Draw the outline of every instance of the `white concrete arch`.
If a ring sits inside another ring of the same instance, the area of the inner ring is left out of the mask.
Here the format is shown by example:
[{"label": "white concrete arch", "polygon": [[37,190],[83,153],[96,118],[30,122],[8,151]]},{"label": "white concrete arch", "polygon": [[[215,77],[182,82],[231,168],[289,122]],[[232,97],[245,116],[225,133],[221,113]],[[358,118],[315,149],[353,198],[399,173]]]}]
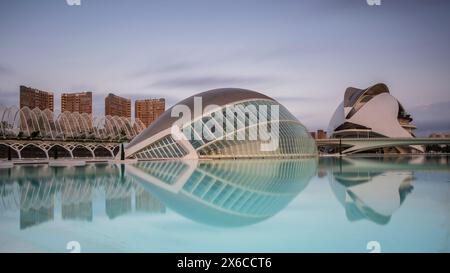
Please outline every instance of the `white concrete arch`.
[{"label": "white concrete arch", "polygon": [[22,152],[25,148],[30,147],[34,147],[39,149],[45,153],[46,157],[46,159],[49,159],[48,152],[48,150],[40,146],[39,144],[35,143],[30,143],[23,145],[20,149],[20,158],[22,158],[23,157]]}]

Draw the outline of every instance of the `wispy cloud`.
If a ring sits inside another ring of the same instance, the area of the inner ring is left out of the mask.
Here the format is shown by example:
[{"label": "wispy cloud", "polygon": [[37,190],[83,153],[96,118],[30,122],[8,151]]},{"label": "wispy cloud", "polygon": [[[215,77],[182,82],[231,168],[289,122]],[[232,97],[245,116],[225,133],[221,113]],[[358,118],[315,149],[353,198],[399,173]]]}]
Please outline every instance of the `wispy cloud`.
[{"label": "wispy cloud", "polygon": [[417,135],[427,135],[434,132],[446,132],[450,131],[450,101],[445,101],[447,102],[442,102],[414,107],[409,110],[412,116],[417,127]]},{"label": "wispy cloud", "polygon": [[297,96],[291,95],[293,96],[275,96],[274,98],[279,101],[282,102],[300,103],[302,102],[309,103],[322,102],[328,100],[332,100],[332,98],[322,97],[311,97],[301,96]]},{"label": "wispy cloud", "polygon": [[206,88],[210,87],[214,88],[219,87],[231,87],[240,85],[245,84],[255,84],[264,83],[273,80],[266,77],[250,76],[191,76],[189,77],[183,77],[168,79],[159,80],[155,82],[151,83],[149,87],[179,88],[185,88],[183,87],[192,88]]},{"label": "wispy cloud", "polygon": [[0,103],[0,105],[7,107],[14,106],[18,106],[19,96],[18,92],[13,91],[9,91],[2,89],[0,89],[1,98]]},{"label": "wispy cloud", "polygon": [[3,64],[0,64],[0,76],[7,76],[13,74],[13,69]]},{"label": "wispy cloud", "polygon": [[185,61],[179,61],[181,62],[177,62],[166,64],[158,65],[154,64],[148,65],[147,66],[136,71],[131,74],[132,77],[143,77],[151,75],[152,76],[156,74],[170,74],[177,73],[185,71],[188,71],[198,66],[199,64],[195,62]]}]

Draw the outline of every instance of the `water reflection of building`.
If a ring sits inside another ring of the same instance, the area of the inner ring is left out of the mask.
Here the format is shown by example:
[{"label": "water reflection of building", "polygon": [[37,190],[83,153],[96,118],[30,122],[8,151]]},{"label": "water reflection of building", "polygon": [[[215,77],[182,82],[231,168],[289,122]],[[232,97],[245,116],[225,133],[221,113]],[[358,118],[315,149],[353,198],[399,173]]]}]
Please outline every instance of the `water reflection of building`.
[{"label": "water reflection of building", "polygon": [[143,187],[154,194],[173,210],[186,217],[205,224],[224,226],[240,226],[259,222],[274,215],[282,209],[305,188],[316,171],[317,159],[302,159],[300,160],[251,160],[229,161],[199,161],[141,162],[127,167],[128,174],[140,181]]},{"label": "water reflection of building", "polygon": [[[136,184],[129,178],[120,176],[120,169],[115,165],[96,165],[81,168],[75,167],[55,168],[47,166],[25,166],[17,167],[7,170],[0,170],[0,211],[19,211],[20,228],[23,229],[38,225],[42,223],[53,221],[60,207],[61,219],[66,220],[92,221],[94,217],[94,202],[105,200],[105,214],[111,219],[136,211],[148,213],[164,213],[165,207],[155,197]],[[135,208],[132,207],[132,199],[136,200]]]},{"label": "water reflection of building", "polygon": [[113,219],[119,216],[130,213],[132,210],[132,203],[131,192],[126,192],[121,196],[115,196],[109,197],[110,193],[107,190],[106,194],[106,198],[105,203],[106,213],[110,219]]},{"label": "water reflection of building", "polygon": [[89,222],[93,220],[93,211],[92,202],[80,202],[82,203],[70,204],[62,204],[62,217],[63,219],[72,220],[82,220],[89,221]]},{"label": "water reflection of building", "polygon": [[[20,187],[20,200],[22,205],[20,208],[20,229],[24,229],[38,224],[53,220],[54,214],[54,193],[52,192],[47,193],[46,191],[42,190],[30,191],[28,187]],[[31,200],[35,201],[40,200],[45,202],[35,202],[37,206],[33,206]]]},{"label": "water reflection of building", "polygon": [[[398,210],[405,200],[407,196],[413,189],[412,182],[414,179],[413,172],[405,170],[399,171],[389,170],[389,166],[395,162],[381,162],[377,159],[370,159],[344,158],[336,165],[340,167],[335,170],[331,170],[330,179],[330,185],[336,197],[345,209],[346,215],[348,220],[353,221],[364,219],[383,225],[388,223],[394,213]],[[367,169],[368,165],[376,167],[378,164],[378,168]],[[382,171],[383,164],[387,170]]]},{"label": "water reflection of building", "polygon": [[45,208],[31,208],[27,210],[20,210],[20,229],[24,229],[30,227],[46,222],[53,220],[54,216],[53,207],[51,208],[47,208],[43,207]]},{"label": "water reflection of building", "polygon": [[165,211],[165,206],[157,199],[147,191],[143,190],[135,194],[135,210],[139,212],[154,213],[164,213]]},{"label": "water reflection of building", "polygon": [[85,183],[81,181],[72,181],[68,180],[70,181],[65,181],[66,185],[72,182],[72,185],[64,187],[64,189],[61,193],[61,208],[62,218],[65,220],[79,220],[92,221],[93,217],[92,188],[89,183]]}]

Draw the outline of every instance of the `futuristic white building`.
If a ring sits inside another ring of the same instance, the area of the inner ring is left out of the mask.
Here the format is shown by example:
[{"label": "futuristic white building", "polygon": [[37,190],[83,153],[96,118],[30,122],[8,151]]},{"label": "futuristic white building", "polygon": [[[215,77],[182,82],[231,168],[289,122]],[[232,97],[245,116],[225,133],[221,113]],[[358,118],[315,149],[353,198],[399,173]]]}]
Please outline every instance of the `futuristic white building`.
[{"label": "futuristic white building", "polygon": [[[345,91],[344,100],[337,108],[331,119],[328,130],[330,133],[330,138],[415,138],[414,131],[416,128],[412,123],[412,118],[397,99],[391,95],[388,87],[384,84],[380,83],[365,89],[359,89],[351,87]],[[386,153],[394,153],[423,152],[422,146],[409,146],[407,147],[400,147],[380,148],[377,150]]]},{"label": "futuristic white building", "polygon": [[[146,160],[161,159],[235,158],[295,157],[317,156],[316,144],[304,126],[283,106],[273,99],[255,91],[235,88],[223,88],[208,91],[192,96],[180,102],[165,112],[152,124],[129,143],[125,150],[125,158],[134,158]],[[189,110],[187,121],[177,127],[182,138],[178,138],[173,133],[173,125],[180,120],[178,116],[174,118],[172,111],[176,107]],[[260,130],[261,126],[265,126],[276,139],[276,148],[271,150],[265,150],[260,147],[268,142],[262,138]],[[196,102],[200,99],[204,108],[196,111]],[[273,108],[277,109],[277,116],[272,112]],[[240,134],[245,139],[237,139]],[[208,110],[208,106],[215,106]]]}]

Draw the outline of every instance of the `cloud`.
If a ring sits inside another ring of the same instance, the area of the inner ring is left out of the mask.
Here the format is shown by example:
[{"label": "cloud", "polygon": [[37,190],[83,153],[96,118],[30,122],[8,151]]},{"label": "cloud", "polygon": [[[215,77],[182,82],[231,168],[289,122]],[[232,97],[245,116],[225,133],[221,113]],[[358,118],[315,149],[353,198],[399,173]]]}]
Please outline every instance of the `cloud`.
[{"label": "cloud", "polygon": [[435,132],[450,132],[450,101],[445,101],[447,102],[442,102],[414,107],[409,110],[414,120],[414,124],[418,127],[416,133],[423,136]]},{"label": "cloud", "polygon": [[0,64],[0,76],[7,76],[13,74],[13,70],[10,68],[4,65]]},{"label": "cloud", "polygon": [[155,60],[151,61],[148,65],[145,65],[141,68],[135,71],[130,74],[131,77],[141,77],[158,75],[165,74],[172,74],[182,72],[190,71],[201,66],[201,61],[197,60],[185,60],[187,59],[181,60],[177,59],[177,61],[173,62],[167,62],[167,60]]},{"label": "cloud", "polygon": [[4,89],[0,89],[1,102],[0,105],[8,107],[13,106],[18,106],[19,96],[19,92],[15,91],[5,91]]},{"label": "cloud", "polygon": [[158,67],[155,70],[154,68],[154,72],[159,73],[170,73],[182,71],[186,71],[195,68],[198,64],[199,63],[189,62],[180,62],[178,63],[174,63]]},{"label": "cloud", "polygon": [[282,102],[288,102],[293,103],[291,102],[299,103],[303,103],[301,102],[308,103],[313,103],[327,101],[333,100],[333,98],[326,97],[328,98],[320,97],[314,97],[296,96],[275,96],[274,98],[279,101]]},{"label": "cloud", "polygon": [[160,80],[153,83],[149,87],[177,88],[182,88],[186,87],[191,88],[204,88],[208,87],[210,88],[229,87],[236,86],[244,84],[256,84],[266,82],[270,80],[266,77],[238,76],[194,76],[192,77],[181,77],[177,78]]},{"label": "cloud", "polygon": [[198,63],[186,61],[181,61],[183,62],[177,62],[158,66],[156,65],[149,65],[131,74],[132,77],[144,77],[148,75],[163,74],[168,74],[175,73],[183,71],[188,71],[196,67],[197,67]]}]

